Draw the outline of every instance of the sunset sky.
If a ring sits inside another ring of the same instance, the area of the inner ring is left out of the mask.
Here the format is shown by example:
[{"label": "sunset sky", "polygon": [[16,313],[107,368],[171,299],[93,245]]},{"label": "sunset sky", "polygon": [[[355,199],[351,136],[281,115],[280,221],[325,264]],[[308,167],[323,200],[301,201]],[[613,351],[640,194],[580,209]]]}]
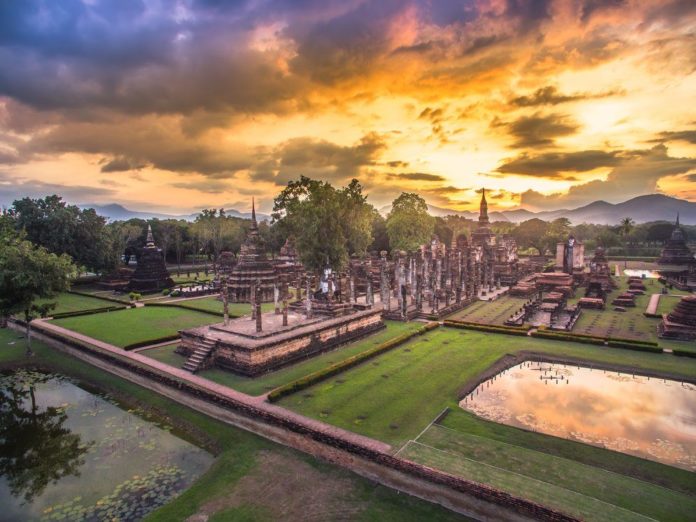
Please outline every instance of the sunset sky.
[{"label": "sunset sky", "polygon": [[388,203],[402,191],[418,191],[433,205],[461,210],[475,208],[480,186],[490,189],[490,208],[554,209],[574,207],[599,199],[616,202],[654,191],[696,201],[696,1],[605,0],[566,1],[506,0],[460,1],[249,0],[245,1],[18,0],[0,2],[0,206],[18,197],[59,193],[72,203],[120,203],[131,209],[186,213],[212,206],[247,210],[254,195],[263,211],[270,211],[273,197],[287,181],[303,174],[339,185],[358,177],[377,208]]}]

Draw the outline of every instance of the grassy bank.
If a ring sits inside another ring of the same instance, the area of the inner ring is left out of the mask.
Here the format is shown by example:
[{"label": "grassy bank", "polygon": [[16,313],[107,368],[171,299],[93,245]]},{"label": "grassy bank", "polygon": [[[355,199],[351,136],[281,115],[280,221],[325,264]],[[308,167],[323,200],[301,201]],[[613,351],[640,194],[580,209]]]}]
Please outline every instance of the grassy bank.
[{"label": "grassy bank", "polygon": [[[440,328],[331,379],[281,400],[279,404],[304,414],[382,440],[402,449],[403,456],[475,480],[481,481],[588,519],[640,520],[642,515],[663,520],[686,519],[695,508],[696,477],[693,473],[623,454],[488,422],[460,410],[456,401],[458,390],[504,355],[524,350],[585,359],[591,362],[664,372],[696,378],[696,362],[664,354],[653,354],[549,340]],[[452,410],[443,425],[462,434],[453,435],[442,428],[430,428],[418,439],[419,434],[446,406]],[[555,477],[566,473],[564,481]]]},{"label": "grassy bank", "polygon": [[376,485],[349,472],[217,421],[136,385],[118,378],[50,348],[38,342],[34,343],[35,356],[29,359],[24,357],[25,344],[17,333],[9,330],[0,330],[0,369],[22,365],[37,366],[67,375],[108,392],[136,406],[155,411],[177,427],[178,433],[188,433],[190,438],[212,442],[218,452],[216,462],[194,485],[173,501],[149,516],[148,520],[181,521],[194,514],[206,514],[212,520],[238,520],[301,519],[310,514],[318,519],[330,519],[343,516],[358,520],[425,520],[446,521],[463,519],[439,507]]},{"label": "grassy bank", "polygon": [[122,347],[135,343],[156,339],[176,334],[179,330],[212,323],[220,322],[216,317],[203,313],[171,307],[140,307],[126,310],[60,319],[53,321],[57,325],[114,345]]},{"label": "grassy bank", "polygon": [[[386,321],[385,329],[354,342],[294,364],[276,371],[254,378],[244,377],[225,370],[213,369],[202,371],[198,375],[245,393],[253,395],[260,395],[288,383],[351,357],[367,350],[399,335],[413,331],[423,326],[423,323],[406,323],[394,321]],[[175,353],[176,344],[144,350],[141,354],[176,367],[181,367],[186,358]]]}]

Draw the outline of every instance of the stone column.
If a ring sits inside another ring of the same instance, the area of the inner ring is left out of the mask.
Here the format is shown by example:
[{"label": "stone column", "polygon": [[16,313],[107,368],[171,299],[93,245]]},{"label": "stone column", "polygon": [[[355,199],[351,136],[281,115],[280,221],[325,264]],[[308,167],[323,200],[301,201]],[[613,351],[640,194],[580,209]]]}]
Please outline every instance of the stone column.
[{"label": "stone column", "polygon": [[371,309],[374,304],[374,295],[372,285],[371,273],[368,269],[367,273],[366,290],[366,303]]},{"label": "stone column", "polygon": [[278,284],[274,283],[273,287],[274,297],[274,313],[276,314],[280,314],[280,300]]},{"label": "stone column", "polygon": [[261,305],[260,300],[255,303],[256,313],[256,332],[258,333],[262,332],[262,318]]},{"label": "stone column", "polygon": [[422,311],[422,307],[423,301],[422,299],[423,295],[423,278],[421,273],[416,273],[416,296],[415,294],[416,301],[416,309],[418,312]]},{"label": "stone column", "polygon": [[287,285],[284,289],[282,304],[282,326],[288,326],[288,307],[289,289]]},{"label": "stone column", "polygon": [[307,318],[312,318],[312,313],[311,290],[311,277],[308,275],[306,279],[306,302],[305,300],[306,314]]},{"label": "stone column", "polygon": [[253,320],[257,319],[256,318],[256,287],[252,282],[250,289],[250,299],[252,311],[251,318]]},{"label": "stone column", "polygon": [[351,269],[348,273],[348,282],[349,298],[349,302],[352,303],[357,301],[357,298],[355,290],[355,284],[353,270]]},{"label": "stone column", "polygon": [[390,294],[389,275],[387,270],[387,266],[386,251],[381,251],[381,263],[380,268],[381,282],[381,286],[380,290],[383,310],[387,312],[390,311]]},{"label": "stone column", "polygon": [[228,283],[226,275],[222,280],[222,289],[223,309],[224,325],[228,327],[229,321],[229,308],[228,287]]}]

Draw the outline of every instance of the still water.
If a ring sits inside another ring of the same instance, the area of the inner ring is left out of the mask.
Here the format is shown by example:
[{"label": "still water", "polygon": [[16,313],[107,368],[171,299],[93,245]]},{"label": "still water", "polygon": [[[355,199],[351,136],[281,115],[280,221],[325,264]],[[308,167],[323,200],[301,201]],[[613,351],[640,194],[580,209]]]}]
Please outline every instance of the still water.
[{"label": "still water", "polygon": [[144,412],[125,410],[108,398],[91,393],[59,375],[20,370],[9,374],[0,374],[0,504],[2,511],[0,519],[10,521],[39,520],[139,520],[180,493],[208,468],[214,458],[209,453],[171,434],[170,428],[146,419]]},{"label": "still water", "polygon": [[460,406],[488,420],[586,443],[696,471],[696,386],[687,383],[567,365],[531,362],[526,362],[505,371],[480,385],[460,402]]}]

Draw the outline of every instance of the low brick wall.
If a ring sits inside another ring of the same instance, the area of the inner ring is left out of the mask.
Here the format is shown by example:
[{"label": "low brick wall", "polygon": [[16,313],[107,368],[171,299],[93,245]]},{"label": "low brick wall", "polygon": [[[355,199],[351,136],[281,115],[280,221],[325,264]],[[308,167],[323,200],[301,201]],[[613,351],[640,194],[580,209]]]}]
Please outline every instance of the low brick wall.
[{"label": "low brick wall", "polygon": [[[330,427],[325,430],[315,428],[274,410],[267,408],[262,404],[254,404],[232,399],[215,393],[184,380],[129,360],[127,352],[121,357],[63,336],[36,325],[31,325],[36,338],[48,340],[49,344],[67,347],[91,358],[95,358],[135,376],[140,376],[158,386],[178,392],[234,412],[252,420],[302,437],[382,468],[390,477],[385,483],[431,501],[451,507],[451,496],[446,494],[446,490],[457,492],[482,502],[494,504],[488,509],[479,504],[470,506],[471,510],[461,508],[462,512],[483,513],[486,519],[510,520],[526,518],[543,521],[573,521],[577,519],[531,501],[525,500],[488,486],[470,481],[372,448],[332,433]],[[409,491],[410,480],[427,485],[445,487],[445,493],[435,488],[427,495]],[[337,462],[360,473],[353,465],[358,465],[350,458],[348,462]],[[397,480],[399,475],[404,475],[409,481]],[[16,325],[21,325],[21,321],[14,321]],[[510,510],[507,514],[499,509]],[[450,500],[443,501],[443,496]]]}]

